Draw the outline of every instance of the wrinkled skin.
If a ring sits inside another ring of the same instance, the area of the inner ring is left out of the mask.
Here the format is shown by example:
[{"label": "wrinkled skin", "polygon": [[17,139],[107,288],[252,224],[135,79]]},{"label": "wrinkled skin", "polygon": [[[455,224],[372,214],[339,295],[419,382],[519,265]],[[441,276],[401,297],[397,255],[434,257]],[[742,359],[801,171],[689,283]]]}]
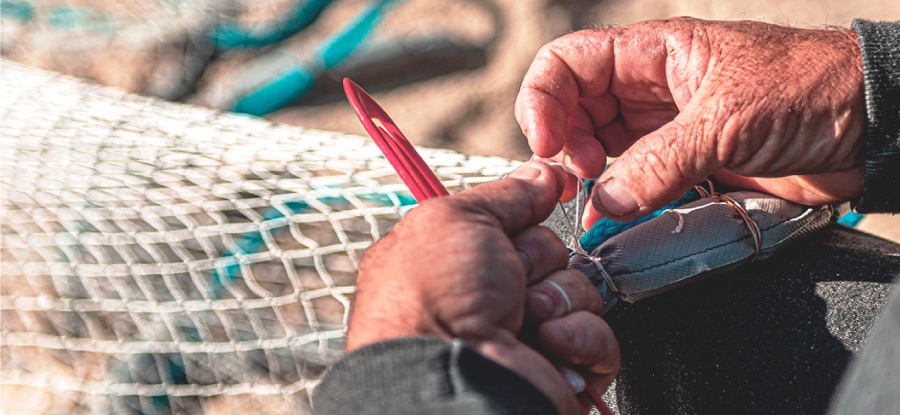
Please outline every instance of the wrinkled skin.
[{"label": "wrinkled skin", "polygon": [[[861,134],[864,128],[864,101],[860,51],[854,30],[803,30],[750,21],[714,22],[679,17],[671,20],[643,22],[621,28],[584,30],[561,37],[542,48],[529,69],[517,99],[516,116],[535,155],[568,164],[581,178],[600,178],[582,220],[587,228],[603,216],[618,220],[631,220],[653,211],[676,198],[711,174],[730,185],[763,191],[802,204],[817,205],[850,200],[861,193],[863,179]],[[604,174],[607,156],[619,157]]]},{"label": "wrinkled skin", "polygon": [[[554,366],[563,365],[577,370],[595,393],[602,394],[619,370],[618,345],[610,328],[598,315],[602,308],[602,300],[585,275],[575,270],[566,270],[567,252],[559,237],[546,227],[537,226],[551,214],[566,180],[563,171],[540,162],[532,162],[524,165],[510,176],[455,195],[426,201],[403,218],[391,232],[367,251],[361,263],[356,298],[351,316],[347,349],[352,350],[374,343],[395,338],[422,335],[446,339],[460,339],[479,352],[528,379],[554,402],[562,414],[580,414],[576,396]],[[557,290],[546,284],[547,280],[553,281],[565,290],[572,304],[571,313]],[[523,328],[527,326],[535,339],[527,344],[520,339]]]},{"label": "wrinkled skin", "polygon": [[[516,105],[516,116],[536,156],[562,162],[586,179],[601,176],[582,222],[588,226],[603,216],[625,221],[639,217],[674,199],[712,173],[731,185],[760,190],[800,203],[819,205],[858,197],[863,181],[861,143],[864,115],[860,53],[855,33],[847,30],[800,30],[753,22],[708,22],[684,18],[640,23],[623,28],[579,31],[551,42],[540,51],[525,78]],[[537,225],[549,216],[559,195],[571,196],[571,180],[560,169],[532,161],[510,176],[457,195],[425,202],[405,217],[388,236],[368,250],[362,261],[348,339],[348,351],[393,338],[425,335],[444,339],[459,338],[479,352],[527,378],[556,404],[562,414],[578,413],[576,397],[554,366],[575,368],[594,392],[603,392],[619,369],[619,350],[612,331],[598,315],[602,300],[582,273],[565,269],[567,251],[557,236]],[[547,281],[558,283],[572,300],[571,311]],[[604,174],[607,155],[620,157]]]}]

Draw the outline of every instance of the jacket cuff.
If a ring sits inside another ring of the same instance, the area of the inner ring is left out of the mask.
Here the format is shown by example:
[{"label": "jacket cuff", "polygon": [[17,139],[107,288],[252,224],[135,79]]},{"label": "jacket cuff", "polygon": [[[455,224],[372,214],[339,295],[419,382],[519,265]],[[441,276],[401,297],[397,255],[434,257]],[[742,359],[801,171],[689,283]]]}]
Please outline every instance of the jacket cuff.
[{"label": "jacket cuff", "polygon": [[866,126],[864,134],[865,182],[862,195],[853,208],[862,213],[900,212],[900,22],[874,22],[858,19],[853,21],[852,27],[858,34],[862,56],[866,106]]},{"label": "jacket cuff", "polygon": [[525,378],[474,351],[458,340],[448,341],[423,337],[414,337],[377,343],[357,350],[335,363],[315,390],[312,401],[315,414],[424,414],[429,413],[458,414],[556,414],[557,410],[552,401]]}]

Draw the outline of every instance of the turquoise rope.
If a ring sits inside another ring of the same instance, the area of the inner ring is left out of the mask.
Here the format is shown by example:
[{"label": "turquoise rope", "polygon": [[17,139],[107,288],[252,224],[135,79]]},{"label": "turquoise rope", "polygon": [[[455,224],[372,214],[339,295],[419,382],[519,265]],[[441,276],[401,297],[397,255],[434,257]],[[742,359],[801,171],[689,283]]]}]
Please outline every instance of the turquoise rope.
[{"label": "turquoise rope", "polygon": [[580,242],[582,247],[589,252],[593,250],[612,237],[662,215],[667,210],[674,209],[701,198],[697,191],[692,189],[679,199],[648,215],[631,222],[619,222],[604,218],[595,223],[581,238]]},{"label": "turquoise rope", "polygon": [[[219,51],[247,48],[259,48],[279,42],[305,29],[316,20],[324,9],[331,4],[332,0],[309,0],[305,1],[297,1],[285,18],[270,26],[262,28],[248,28],[234,22],[225,22],[214,27],[208,35],[212,43]],[[110,34],[115,31],[115,23],[109,15],[95,8],[65,5],[59,5],[50,9],[47,19],[50,26],[66,30],[90,30]],[[35,20],[35,7],[30,1],[14,0],[0,0],[0,17],[11,18],[23,23],[27,23]]]},{"label": "turquoise rope", "polygon": [[866,216],[852,211],[848,211],[848,212],[841,216],[837,221],[837,223],[843,225],[851,227],[856,227],[859,223],[859,222]]},{"label": "turquoise rope", "polygon": [[233,22],[222,23],[214,28],[209,35],[215,47],[221,51],[248,48],[259,48],[277,43],[305,29],[316,20],[325,8],[331,4],[332,0],[309,0],[295,3],[294,7],[287,13],[287,17],[275,24],[264,28],[248,28]]},{"label": "turquoise rope", "polygon": [[21,23],[27,23],[32,21],[35,16],[35,8],[33,4],[27,1],[7,0],[2,0],[0,3],[0,17],[5,18],[10,18],[18,21]]},{"label": "turquoise rope", "polygon": [[[297,1],[285,18],[270,26],[249,28],[234,22],[222,22],[209,31],[209,38],[213,45],[220,51],[239,49],[265,47],[279,42],[303,30],[315,21],[326,7],[331,4],[332,0],[309,0],[305,1]],[[90,30],[111,34],[115,28],[114,19],[102,11],[89,7],[61,5],[51,8],[46,19],[51,27],[67,30]],[[14,0],[0,0],[0,17],[11,18],[23,23],[31,22],[35,17],[35,7],[30,1]]]},{"label": "turquoise rope", "polygon": [[301,97],[313,87],[318,76],[323,70],[332,68],[341,62],[361,45],[382,18],[385,10],[395,0],[377,0],[370,4],[353,20],[331,37],[325,40],[307,64],[297,64],[288,69],[261,87],[237,101],[232,111],[260,116],[284,108]]}]

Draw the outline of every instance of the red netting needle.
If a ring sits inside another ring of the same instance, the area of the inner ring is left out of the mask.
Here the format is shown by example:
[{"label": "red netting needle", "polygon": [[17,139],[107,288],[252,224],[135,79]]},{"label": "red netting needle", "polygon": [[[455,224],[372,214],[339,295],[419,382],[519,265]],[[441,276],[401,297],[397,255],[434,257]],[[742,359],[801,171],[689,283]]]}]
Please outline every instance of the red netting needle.
[{"label": "red netting needle", "polygon": [[367,132],[388,160],[418,202],[431,198],[449,195],[449,193],[411,144],[384,110],[360,87],[349,78],[345,78],[343,84],[345,93],[355,113]]}]

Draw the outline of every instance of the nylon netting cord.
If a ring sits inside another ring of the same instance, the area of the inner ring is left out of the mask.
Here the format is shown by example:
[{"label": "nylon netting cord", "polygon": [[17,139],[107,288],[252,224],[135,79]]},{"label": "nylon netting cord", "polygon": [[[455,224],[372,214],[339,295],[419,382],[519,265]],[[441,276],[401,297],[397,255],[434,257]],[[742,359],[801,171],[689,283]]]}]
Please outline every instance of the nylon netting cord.
[{"label": "nylon netting cord", "polygon": [[[16,396],[13,406],[23,412],[42,413],[309,413],[309,393],[330,363],[340,356],[359,259],[368,246],[384,234],[412,204],[410,195],[372,142],[358,137],[275,124],[258,119],[154,100],[2,61],[0,80],[2,215],[2,271],[0,275],[0,378],[5,396]],[[519,163],[496,158],[472,157],[444,150],[422,150],[423,157],[452,192],[505,175]]]}]

